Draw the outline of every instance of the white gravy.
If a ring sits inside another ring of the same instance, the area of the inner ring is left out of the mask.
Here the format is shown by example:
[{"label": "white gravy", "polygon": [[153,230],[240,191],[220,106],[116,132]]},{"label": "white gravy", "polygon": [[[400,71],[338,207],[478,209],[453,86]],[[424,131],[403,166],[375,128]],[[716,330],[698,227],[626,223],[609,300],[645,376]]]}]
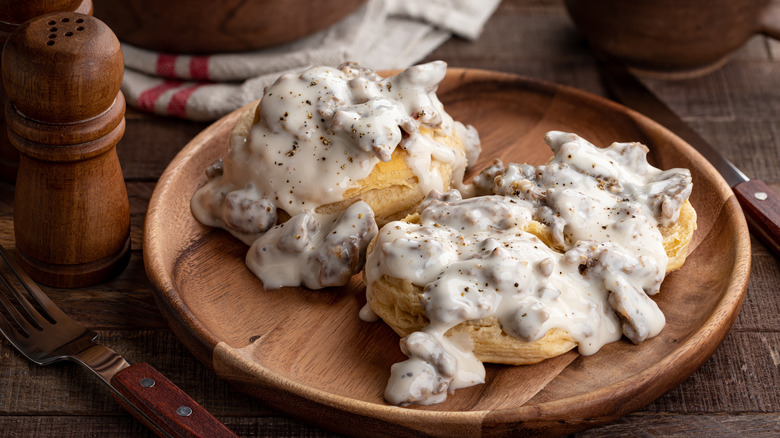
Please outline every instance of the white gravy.
[{"label": "white gravy", "polygon": [[[506,333],[526,341],[540,340],[552,328],[564,329],[578,344],[579,352],[587,356],[624,335],[637,344],[660,333],[666,321],[651,296],[659,291],[668,262],[657,227],[673,224],[692,189],[690,173],[685,168],[662,171],[647,164],[645,147],[637,143],[615,143],[601,150],[574,134],[552,131],[544,138],[556,156],[542,166],[494,163],[467,185],[462,183],[467,162],[475,162],[480,150],[476,131],[455,121],[445,112],[435,93],[446,72],[446,64],[439,61],[410,68],[386,80],[366,69],[348,64],[339,68],[315,67],[298,74],[283,75],[267,90],[259,106],[260,122],[253,125],[247,138],[233,138],[227,157],[207,169],[208,182],[191,198],[191,211],[202,224],[223,228],[250,246],[245,263],[269,288],[303,285],[315,289],[346,284],[365,265],[368,298],[376,281],[385,276],[404,279],[424,289],[419,298],[431,324],[401,340],[401,350],[410,358],[393,366],[385,394],[386,401],[398,405],[439,403],[456,389],[484,382],[485,368],[473,354],[470,340],[444,336],[447,330],[461,323],[495,315]],[[369,175],[379,161],[388,161],[398,146],[407,151],[407,163],[428,196],[420,207],[420,223],[392,222],[378,231],[372,209],[360,200],[338,215],[315,214],[316,207],[342,200],[344,193]],[[423,125],[459,136],[467,144],[465,155],[419,133]],[[551,230],[551,248],[526,230],[531,221],[541,222]],[[429,168],[434,158],[453,166],[453,181],[445,181]],[[377,320],[368,305],[359,313],[362,320]],[[366,259],[365,249],[374,236],[378,236],[376,248]],[[277,212],[284,211],[292,218],[282,224],[278,222]],[[459,189],[441,193],[450,183]]]},{"label": "white gravy", "polygon": [[[277,214],[280,209],[292,216],[290,227],[306,229],[316,222],[332,222],[335,218],[315,218],[314,211],[319,206],[341,201],[346,190],[355,187],[369,175],[378,162],[390,160],[393,151],[399,147],[407,151],[406,158],[424,193],[450,186],[437,172],[431,171],[432,159],[452,165],[454,183],[461,183],[467,163],[465,154],[421,134],[419,128],[423,125],[462,137],[467,146],[466,155],[474,158],[479,152],[479,142],[474,129],[454,121],[444,110],[436,95],[436,89],[446,72],[446,62],[437,61],[412,67],[385,80],[370,70],[353,65],[345,65],[339,68],[315,67],[298,74],[285,74],[267,89],[259,105],[260,121],[252,126],[247,138],[233,138],[226,158],[207,169],[208,182],[191,199],[191,211],[202,224],[223,228],[246,243],[273,253],[276,260],[299,260],[305,265],[311,265],[310,257],[279,240],[285,233],[274,229],[278,222]],[[285,274],[261,267],[268,259],[252,249],[246,261],[268,288],[303,285],[313,288],[345,284],[350,276],[340,276],[342,283],[321,283],[311,278],[318,275],[304,268],[287,269]],[[357,253],[364,252],[368,234],[348,234],[339,234],[341,240],[330,245],[344,248],[358,241]],[[343,259],[354,275],[363,267],[353,264],[351,256]],[[365,232],[365,221],[360,221],[359,229]]]},{"label": "white gravy", "polygon": [[[368,256],[366,266],[367,297],[371,296],[374,283],[384,276],[404,279],[424,289],[419,299],[431,324],[401,340],[401,349],[410,359],[393,366],[385,394],[386,401],[397,405],[441,403],[455,388],[482,383],[485,370],[462,341],[454,342],[443,334],[459,323],[495,315],[506,333],[528,342],[540,339],[552,328],[564,329],[578,344],[580,354],[589,355],[624,335],[637,344],[658,334],[665,324],[664,316],[650,296],[658,292],[668,263],[658,226],[675,222],[692,186],[688,169],[658,170],[646,162],[647,147],[637,143],[615,143],[601,150],[574,134],[553,131],[544,138],[556,155],[548,164],[537,166],[495,163],[474,180],[473,192],[491,194],[463,200],[457,190],[442,194],[433,191],[420,207],[420,223],[391,222],[380,230],[375,250]],[[532,219],[551,227],[554,250],[524,230]],[[360,316],[370,321],[373,312],[364,307]]]},{"label": "white gravy", "polygon": [[302,285],[311,289],[318,289],[346,284],[355,273],[361,271],[365,261],[365,252],[368,244],[377,233],[378,229],[370,206],[361,200],[346,209],[343,214],[323,215],[310,212],[304,212],[271,229],[261,236],[251,245],[246,257],[246,266],[262,280],[265,288],[276,288],[292,285]]}]

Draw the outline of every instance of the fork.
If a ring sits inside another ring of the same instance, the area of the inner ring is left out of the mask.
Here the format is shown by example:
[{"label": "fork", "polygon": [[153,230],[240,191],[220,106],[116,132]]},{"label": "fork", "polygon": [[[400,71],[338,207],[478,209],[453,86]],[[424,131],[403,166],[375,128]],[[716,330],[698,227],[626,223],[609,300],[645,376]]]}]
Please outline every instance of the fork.
[{"label": "fork", "polygon": [[[0,256],[5,264],[0,264],[0,282],[8,293],[0,293],[0,310],[5,309],[5,315],[0,311],[0,331],[15,348],[31,361],[39,365],[46,365],[65,360],[74,361],[88,368],[110,387],[115,398],[120,404],[159,436],[168,437],[237,437],[234,433],[174,384],[147,363],[131,364],[112,349],[95,342],[97,335],[66,315],[8,255],[4,248],[0,245]],[[25,290],[32,302],[25,297]],[[18,306],[12,305],[14,299]]]}]

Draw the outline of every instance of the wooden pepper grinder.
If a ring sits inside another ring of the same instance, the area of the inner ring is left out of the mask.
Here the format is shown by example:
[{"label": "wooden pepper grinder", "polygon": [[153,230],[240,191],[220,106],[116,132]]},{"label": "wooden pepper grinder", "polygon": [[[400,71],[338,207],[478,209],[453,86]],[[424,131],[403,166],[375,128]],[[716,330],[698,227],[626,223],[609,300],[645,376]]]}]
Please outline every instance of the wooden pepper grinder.
[{"label": "wooden pepper grinder", "polygon": [[[21,24],[36,17],[47,13],[67,11],[92,14],[93,8],[92,0],[0,0],[0,51],[12,32]],[[6,97],[4,89],[0,80],[0,180],[13,183],[16,179],[19,157],[18,151],[11,144],[6,133],[7,129],[5,124],[4,111],[6,103]]]},{"label": "wooden pepper grinder", "polygon": [[19,264],[38,282],[57,287],[79,287],[101,282],[120,272],[128,263],[130,243],[129,203],[116,147],[125,130],[125,99],[120,90],[123,76],[123,57],[118,39],[104,23],[92,16],[71,12],[60,12],[40,16],[19,26],[8,39],[2,57],[2,76],[9,101],[5,108],[9,139],[20,153],[14,204],[14,230]]}]

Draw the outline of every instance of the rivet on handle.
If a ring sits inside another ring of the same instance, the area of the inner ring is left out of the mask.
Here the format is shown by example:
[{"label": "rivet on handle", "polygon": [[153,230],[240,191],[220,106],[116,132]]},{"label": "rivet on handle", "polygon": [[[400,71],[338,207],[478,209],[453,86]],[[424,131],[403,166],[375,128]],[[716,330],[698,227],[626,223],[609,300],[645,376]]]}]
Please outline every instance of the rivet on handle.
[{"label": "rivet on handle", "polygon": [[192,410],[190,407],[186,406],[180,406],[176,411],[179,416],[186,417],[191,415],[192,414]]},{"label": "rivet on handle", "polygon": [[145,378],[140,381],[141,386],[142,386],[146,388],[150,388],[154,386],[156,382],[153,379],[149,378]]},{"label": "rivet on handle", "polygon": [[764,192],[756,192],[755,194],[754,192],[754,197],[759,200],[763,201],[767,199],[768,198],[768,194]]}]

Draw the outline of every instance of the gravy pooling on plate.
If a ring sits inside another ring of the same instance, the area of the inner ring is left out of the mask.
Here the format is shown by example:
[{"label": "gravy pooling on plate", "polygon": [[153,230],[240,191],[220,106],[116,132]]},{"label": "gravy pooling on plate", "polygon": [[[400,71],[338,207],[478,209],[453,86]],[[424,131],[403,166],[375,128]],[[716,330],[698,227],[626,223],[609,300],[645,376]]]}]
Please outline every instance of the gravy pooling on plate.
[{"label": "gravy pooling on plate", "polygon": [[414,285],[429,325],[401,339],[401,350],[410,358],[393,366],[384,399],[393,404],[429,404],[441,402],[455,389],[484,382],[484,368],[472,351],[471,340],[462,336],[446,337],[447,331],[461,323],[495,318],[505,334],[529,342],[541,340],[551,329],[563,329],[576,344],[581,354],[589,355],[624,335],[637,344],[658,334],[665,324],[664,316],[650,296],[657,293],[666,274],[668,258],[660,228],[674,224],[693,187],[688,169],[659,170],[646,162],[647,147],[637,143],[614,143],[606,148],[598,148],[572,133],[549,132],[544,139],[556,155],[549,163],[538,166],[496,163],[474,179],[474,190],[484,195],[462,200],[460,192],[433,193],[421,204],[418,217],[389,223],[380,230],[365,267],[367,302],[360,316],[368,321],[373,317],[370,305],[380,279],[391,278]]},{"label": "gravy pooling on plate", "polygon": [[[196,192],[191,201],[192,212],[201,223],[225,229],[252,247],[247,256],[247,264],[261,279],[267,288],[303,285],[312,288],[343,285],[362,268],[366,246],[377,231],[371,206],[362,205],[360,214],[339,218],[349,205],[340,206],[337,212],[320,213],[317,208],[344,201],[348,191],[356,188],[383,162],[389,162],[400,154],[421,192],[414,205],[431,190],[445,190],[462,181],[468,158],[475,159],[480,149],[476,130],[453,120],[445,111],[436,95],[437,86],[446,75],[446,63],[438,61],[412,67],[386,80],[370,70],[349,64],[337,68],[315,67],[298,74],[285,74],[267,89],[257,108],[254,121],[248,133],[234,132],[227,157],[207,169],[208,183]],[[443,162],[452,172],[442,172],[434,167]],[[459,139],[456,147],[446,140]],[[301,268],[290,268],[290,264],[301,264]]]}]

